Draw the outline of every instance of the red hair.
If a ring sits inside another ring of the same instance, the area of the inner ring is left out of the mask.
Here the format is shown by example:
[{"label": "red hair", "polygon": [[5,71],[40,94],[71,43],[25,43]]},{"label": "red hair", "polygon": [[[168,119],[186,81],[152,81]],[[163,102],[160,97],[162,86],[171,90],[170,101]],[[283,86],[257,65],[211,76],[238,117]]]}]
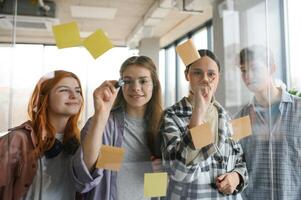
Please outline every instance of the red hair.
[{"label": "red hair", "polygon": [[[32,125],[35,134],[37,139],[36,149],[39,155],[41,155],[47,150],[51,148],[54,143],[56,133],[48,118],[49,94],[52,89],[58,82],[64,78],[69,77],[76,79],[78,83],[81,90],[80,95],[82,96],[82,89],[79,78],[71,72],[61,70],[57,70],[46,75],[41,78],[35,87],[28,106],[28,112]],[[79,140],[80,131],[78,127],[78,123],[82,109],[83,109],[83,102],[80,109],[80,110],[77,114],[70,117],[66,125],[64,132],[63,145],[70,139],[74,139]]]}]

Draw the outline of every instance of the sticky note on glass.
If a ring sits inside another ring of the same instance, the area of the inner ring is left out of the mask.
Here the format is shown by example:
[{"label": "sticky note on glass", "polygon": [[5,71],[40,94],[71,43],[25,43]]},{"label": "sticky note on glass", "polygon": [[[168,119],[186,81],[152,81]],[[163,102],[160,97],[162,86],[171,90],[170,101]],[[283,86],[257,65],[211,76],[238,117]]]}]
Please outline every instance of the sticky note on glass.
[{"label": "sticky note on glass", "polygon": [[206,123],[192,128],[190,131],[195,148],[201,148],[210,144],[214,142],[214,137],[212,133],[210,123]]},{"label": "sticky note on glass", "polygon": [[179,55],[185,65],[186,66],[192,63],[200,58],[200,56],[196,48],[191,39],[188,40],[180,45],[176,47],[176,51]]},{"label": "sticky note on glass", "polygon": [[101,168],[110,170],[115,171],[119,171],[124,155],[125,150],[122,148],[105,145],[102,145],[96,166],[96,168]]},{"label": "sticky note on glass", "polygon": [[144,176],[144,196],[147,197],[159,197],[166,196],[167,186],[167,174],[166,172],[163,172],[159,173],[145,173]]},{"label": "sticky note on glass", "polygon": [[113,44],[111,42],[102,30],[100,30],[100,29],[96,31],[83,41],[83,44],[87,49],[93,57],[95,59],[99,57],[99,56],[103,54],[108,50],[112,48],[113,48]]},{"label": "sticky note on glass", "polygon": [[236,119],[230,121],[230,123],[232,126],[233,131],[233,135],[232,137],[237,141],[252,134],[252,131],[250,119],[249,115],[244,117]]},{"label": "sticky note on glass", "polygon": [[70,23],[62,24],[53,26],[52,29],[54,37],[56,41],[56,44],[59,49],[64,48],[73,47],[81,45],[82,41],[80,37],[80,34],[79,29],[76,22],[72,22]]}]

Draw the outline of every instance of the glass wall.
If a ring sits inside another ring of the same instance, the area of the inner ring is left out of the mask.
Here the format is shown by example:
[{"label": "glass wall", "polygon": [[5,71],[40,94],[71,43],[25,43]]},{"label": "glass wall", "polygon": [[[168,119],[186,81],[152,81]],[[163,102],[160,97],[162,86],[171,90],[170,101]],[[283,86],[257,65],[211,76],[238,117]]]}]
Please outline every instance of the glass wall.
[{"label": "glass wall", "polygon": [[[239,142],[243,149],[249,175],[249,183],[243,194],[246,199],[300,199],[301,180],[300,176],[301,172],[300,167],[301,159],[299,150],[301,146],[301,127],[300,99],[287,92],[290,87],[290,82],[300,75],[295,70],[293,75],[288,75],[291,69],[295,68],[295,65],[287,65],[287,46],[288,42],[285,32],[285,10],[284,1],[278,0],[262,0],[250,1],[237,0],[233,1],[225,1],[217,3],[213,23],[221,26],[214,26],[214,49],[221,61],[223,67],[221,80],[219,84],[219,90],[216,95],[218,101],[224,105],[232,117],[236,119],[246,116],[250,118],[251,135],[240,138]],[[293,83],[297,88],[297,81]]]},{"label": "glass wall", "polygon": [[78,75],[82,84],[85,102],[85,109],[81,120],[83,123],[94,113],[92,94],[95,88],[99,86],[106,79],[115,80],[119,78],[119,69],[123,61],[132,54],[126,47],[115,47],[96,60],[95,61],[84,48],[78,47],[63,49],[59,49],[55,46],[49,46],[34,44],[0,44],[1,61],[0,66],[0,86],[1,90],[0,97],[1,103],[0,122],[0,130],[4,131],[11,127],[19,125],[28,119],[27,112],[27,105],[35,85],[41,76],[51,71],[60,69],[64,70],[71,71]]},{"label": "glass wall", "polygon": [[301,71],[300,71],[298,54],[299,50],[299,45],[301,41],[301,29],[296,19],[300,19],[301,15],[300,8],[301,10],[301,2],[296,0],[292,0],[288,1],[283,1],[284,6],[284,10],[285,16],[284,20],[286,26],[288,43],[286,48],[288,57],[287,62],[288,62],[290,67],[288,73],[288,77],[290,78],[288,83],[291,87],[289,88],[293,89],[296,89],[297,91],[301,91],[301,82],[300,77]]},{"label": "glass wall", "polygon": [[[300,199],[301,195],[301,125],[300,97],[300,71],[298,53],[298,45],[300,41],[300,29],[298,25],[299,8],[301,8],[299,1],[267,0],[256,0],[252,1],[240,0],[221,1],[215,2],[212,23],[212,27],[205,27],[179,39],[171,46],[166,47],[164,51],[174,51],[174,47],[191,37],[198,48],[206,48],[213,49],[220,61],[222,67],[220,77],[218,89],[215,94],[216,100],[224,106],[230,116],[234,119],[240,119],[245,116],[249,116],[251,128],[251,135],[240,138],[239,142],[243,148],[249,174],[248,186],[243,194],[244,198],[251,199],[281,199]],[[165,86],[169,99],[171,94],[175,94],[175,99],[164,105],[167,106],[180,99],[188,94],[188,86],[183,71],[185,67],[177,55],[169,53],[165,59],[174,64],[175,74],[166,73],[166,79],[171,80],[170,75],[176,79],[175,89],[170,83]],[[171,66],[167,61],[166,68],[170,70]]]},{"label": "glass wall", "polygon": [[[292,89],[301,90],[300,76],[301,72],[298,61],[298,50],[301,32],[298,23],[299,9],[301,5],[297,0],[218,0],[213,2],[213,15],[212,20],[192,31],[160,50],[159,75],[162,87],[162,92],[165,109],[189,94],[189,85],[184,74],[185,66],[175,51],[176,46],[191,38],[198,49],[210,49],[216,54],[221,64],[221,72],[219,78],[218,89],[214,95],[215,99],[226,111],[230,118],[240,120],[244,117],[249,118],[240,128],[241,133],[250,125],[251,131],[234,142],[222,141],[230,143],[235,151],[243,150],[243,160],[246,164],[249,178],[248,185],[242,194],[245,199],[296,200],[301,199],[301,98],[297,97],[298,91],[287,92]],[[11,39],[5,43],[0,43],[0,137],[10,128],[18,125],[27,120],[27,105],[34,86],[42,75],[48,72],[59,69],[71,71],[78,75],[82,83],[85,105],[80,128],[93,113],[93,90],[105,80],[119,79],[119,69],[122,62],[134,53],[125,47],[115,47],[95,61],[84,48],[78,47],[58,50],[56,46],[41,44],[18,44],[16,36],[17,30],[14,25],[11,30]],[[151,168],[149,160],[145,162],[128,162],[128,169],[142,165],[146,163]],[[236,138],[235,128],[230,125],[226,129],[231,131],[231,139]],[[136,178],[141,181],[143,176]],[[122,177],[125,182],[128,177]]]}]

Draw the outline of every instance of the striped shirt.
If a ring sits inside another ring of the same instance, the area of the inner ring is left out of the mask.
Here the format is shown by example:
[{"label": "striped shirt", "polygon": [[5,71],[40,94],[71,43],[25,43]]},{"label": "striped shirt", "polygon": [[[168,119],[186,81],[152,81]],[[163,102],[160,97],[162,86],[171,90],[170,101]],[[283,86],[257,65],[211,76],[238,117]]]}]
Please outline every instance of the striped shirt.
[{"label": "striped shirt", "polygon": [[[162,151],[163,159],[163,164],[169,175],[169,183],[167,195],[167,199],[176,200],[189,200],[202,199],[207,200],[234,199],[241,199],[240,193],[246,186],[248,177],[247,175],[246,164],[243,159],[243,154],[241,146],[230,138],[231,135],[228,122],[229,118],[222,107],[217,102],[213,102],[218,112],[218,138],[214,144],[210,144],[200,149],[196,149],[193,144],[188,126],[192,113],[192,106],[185,96],[183,99],[171,107],[165,110],[160,131],[163,137]],[[239,173],[242,179],[235,192],[231,195],[225,195],[218,192],[215,185],[217,177],[227,172],[233,171]],[[197,156],[190,162],[186,162],[188,155],[198,150]]]},{"label": "striped shirt", "polygon": [[284,90],[283,91],[277,114],[272,108],[271,113],[279,116],[275,119],[273,124],[269,125],[270,118],[263,117],[261,108],[257,106],[254,99],[240,111],[237,117],[248,115],[250,115],[252,127],[252,135],[241,140],[240,142],[243,148],[247,164],[249,175],[249,184],[247,189],[242,193],[243,199],[258,200],[264,199],[279,200],[301,200],[301,98],[291,95]]}]

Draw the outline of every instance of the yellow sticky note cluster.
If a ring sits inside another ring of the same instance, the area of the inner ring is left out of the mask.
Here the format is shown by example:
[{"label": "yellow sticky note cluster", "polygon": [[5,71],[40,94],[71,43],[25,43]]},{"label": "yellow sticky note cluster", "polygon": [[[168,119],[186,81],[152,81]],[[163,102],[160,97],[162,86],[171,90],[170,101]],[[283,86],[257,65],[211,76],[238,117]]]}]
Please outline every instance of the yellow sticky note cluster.
[{"label": "yellow sticky note cluster", "polygon": [[57,25],[52,27],[54,37],[56,41],[57,46],[59,49],[64,48],[73,47],[77,46],[82,45],[88,50],[93,57],[95,59],[102,55],[103,54],[108,50],[114,47],[112,43],[101,29],[97,30],[88,37],[86,39],[82,40],[80,37],[79,29],[76,22],[70,22],[72,23],[68,23]]},{"label": "yellow sticky note cluster", "polygon": [[162,172],[158,173],[145,173],[144,176],[144,196],[147,197],[159,197],[166,196],[167,186],[167,173],[165,172]]},{"label": "yellow sticky note cluster", "polygon": [[122,162],[124,157],[125,150],[122,148],[105,145],[102,145],[101,147],[99,156],[96,164],[96,168],[101,168],[114,171],[119,171]]}]

